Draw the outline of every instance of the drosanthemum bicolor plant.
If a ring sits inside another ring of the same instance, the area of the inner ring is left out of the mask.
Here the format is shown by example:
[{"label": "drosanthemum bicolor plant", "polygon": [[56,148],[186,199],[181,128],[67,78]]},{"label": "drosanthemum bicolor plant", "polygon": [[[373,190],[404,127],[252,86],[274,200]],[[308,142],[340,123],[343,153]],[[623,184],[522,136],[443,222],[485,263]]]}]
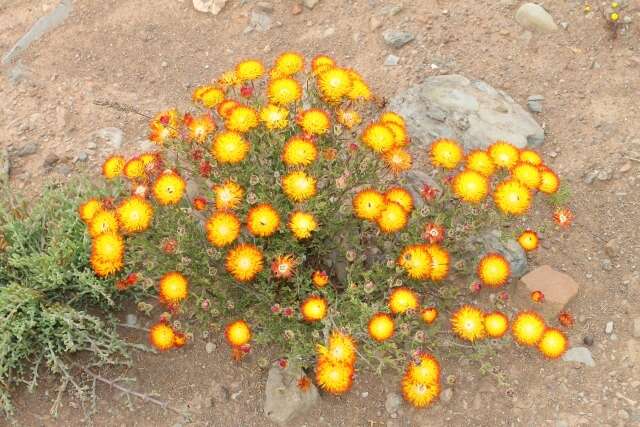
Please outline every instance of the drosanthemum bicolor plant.
[{"label": "drosanthemum bicolor plant", "polygon": [[[441,370],[435,355],[445,340],[460,339],[475,345],[511,335],[518,345],[536,347],[548,358],[558,358],[567,348],[567,338],[559,329],[548,326],[538,314],[525,310],[512,318],[498,306],[483,310],[473,298],[483,288],[499,290],[511,280],[510,262],[500,253],[467,253],[469,237],[527,212],[537,195],[557,193],[560,179],[534,150],[519,149],[505,141],[492,141],[488,149],[465,153],[458,142],[448,139],[434,139],[428,151],[411,154],[411,139],[402,116],[383,110],[361,75],[321,54],[308,63],[298,52],[280,54],[270,70],[259,60],[244,60],[211,83],[193,90],[194,111],[182,113],[170,108],[151,119],[149,138],[158,148],[129,158],[115,154],[104,162],[103,173],[108,182],[119,182],[112,198],[87,200],[78,210],[93,240],[91,263],[98,277],[118,276],[117,287],[124,292],[139,285],[152,292],[165,311],[150,331],[150,343],[160,351],[184,346],[193,335],[180,329],[193,327],[195,319],[222,326],[234,358],[241,360],[254,343],[276,344],[289,361],[314,369],[316,382],[327,393],[342,394],[350,390],[363,357],[369,367],[406,366],[399,386],[408,402],[423,408],[439,397]],[[404,174],[420,162],[440,182],[438,187],[425,185],[417,193]],[[522,248],[530,252],[538,247],[539,236],[532,228],[515,230]],[[560,208],[554,218],[561,227],[571,223],[571,211]],[[469,293],[463,281],[477,275]],[[299,380],[308,389],[307,377]]]}]

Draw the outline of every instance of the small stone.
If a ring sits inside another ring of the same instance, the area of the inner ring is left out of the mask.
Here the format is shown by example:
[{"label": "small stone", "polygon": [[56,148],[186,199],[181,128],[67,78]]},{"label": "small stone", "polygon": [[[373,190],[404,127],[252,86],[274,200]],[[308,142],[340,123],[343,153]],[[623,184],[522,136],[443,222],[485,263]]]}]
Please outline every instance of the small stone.
[{"label": "small stone", "polygon": [[20,148],[15,152],[15,156],[20,157],[24,157],[35,154],[38,150],[39,149],[39,145],[32,141],[26,144]]},{"label": "small stone", "polygon": [[638,338],[640,338],[640,317],[633,319],[633,324],[632,333],[633,337]]},{"label": "small stone", "polygon": [[385,408],[387,412],[391,415],[392,414],[396,414],[400,407],[402,403],[402,398],[396,393],[388,393],[385,402]]},{"label": "small stone", "polygon": [[521,278],[522,283],[526,286],[520,288],[524,290],[527,295],[536,290],[540,291],[544,294],[545,302],[542,307],[543,312],[550,317],[556,317],[559,312],[575,297],[579,289],[579,284],[570,276],[564,273],[554,270],[550,265],[543,265],[530,272]]},{"label": "small stone", "polygon": [[211,342],[208,342],[205,346],[205,348],[206,352],[210,354],[214,352],[216,349],[216,344]]},{"label": "small stone", "polygon": [[595,367],[595,362],[589,349],[585,347],[573,347],[566,352],[562,357],[563,360],[567,362],[575,362],[579,363],[584,364],[590,367]]},{"label": "small stone", "polygon": [[91,150],[95,150],[97,148],[97,144],[95,142],[91,141],[87,144],[87,148]]},{"label": "small stone", "polygon": [[415,37],[412,33],[405,31],[399,30],[389,29],[384,31],[382,35],[386,44],[393,48],[398,49],[409,43],[415,39]]},{"label": "small stone", "polygon": [[517,10],[515,17],[516,21],[522,26],[530,30],[536,30],[542,32],[557,31],[557,26],[549,13],[542,7],[534,3],[525,3]]},{"label": "small stone", "polygon": [[598,170],[588,170],[583,177],[583,182],[588,185],[592,184],[596,178],[598,174]]},{"label": "small stone", "polygon": [[126,315],[126,325],[131,326],[136,326],[138,322],[138,319],[136,314],[134,314],[130,313]]},{"label": "small stone", "polygon": [[293,6],[291,12],[294,15],[298,15],[303,12],[303,8],[301,4],[296,2]]},{"label": "small stone", "polygon": [[594,342],[593,337],[589,336],[585,336],[583,339],[583,343],[588,346],[592,346]]},{"label": "small stone", "polygon": [[88,154],[84,151],[80,151],[77,156],[77,161],[83,162],[88,160]]},{"label": "small stone", "polygon": [[612,177],[612,171],[610,170],[606,170],[606,169],[598,172],[597,176],[598,180],[603,181],[607,181],[611,179]]},{"label": "small stone", "polygon": [[386,58],[384,62],[384,66],[395,66],[399,64],[399,62],[400,58],[398,56],[391,54],[389,54]]},{"label": "small stone", "polygon": [[161,67],[164,68],[168,67],[168,63],[166,61],[162,61],[161,63]]},{"label": "small stone", "polygon": [[561,22],[560,25],[563,29],[564,30],[566,31],[568,29],[569,25],[567,22]]},{"label": "small stone", "polygon": [[542,103],[539,101],[528,100],[527,105],[528,109],[532,112],[538,113],[542,113],[543,110]]},{"label": "small stone", "polygon": [[617,414],[620,419],[625,420],[629,420],[630,418],[630,414],[624,409],[620,409]]},{"label": "small stone", "polygon": [[619,170],[621,173],[625,173],[629,171],[630,170],[632,166],[630,162],[627,162],[621,166]]},{"label": "small stone", "polygon": [[606,324],[605,328],[605,332],[606,334],[610,334],[613,332],[614,326],[614,322],[612,321],[608,321]]},{"label": "small stone", "polygon": [[369,25],[371,30],[374,31],[378,29],[382,26],[382,21],[379,17],[373,16],[372,16],[369,21]]},{"label": "small stone", "polygon": [[602,269],[605,271],[610,271],[613,269],[613,265],[611,260],[607,258],[606,258],[601,261],[601,263]]},{"label": "small stone", "polygon": [[322,34],[322,38],[327,38],[335,34],[336,31],[334,27],[328,27]]},{"label": "small stone", "polygon": [[606,243],[604,247],[604,251],[607,256],[611,258],[614,258],[618,256],[619,252],[619,245],[617,240],[616,239],[612,239]]},{"label": "small stone", "polygon": [[362,392],[361,395],[362,398],[367,398],[369,396],[369,392]]},{"label": "small stone", "polygon": [[254,29],[260,32],[265,32],[272,28],[273,24],[273,21],[269,13],[259,8],[255,8],[251,13],[250,22],[249,28]]},{"label": "small stone", "polygon": [[43,166],[46,168],[50,168],[52,167],[59,162],[60,158],[54,153],[48,153],[43,162]]},{"label": "small stone", "polygon": [[447,403],[451,401],[453,394],[453,393],[452,389],[448,388],[442,392],[440,396],[440,400],[445,403]]},{"label": "small stone", "polygon": [[227,0],[193,0],[193,5],[196,10],[202,12],[206,13],[210,13],[214,15],[218,15],[226,4]]},{"label": "small stone", "polygon": [[320,0],[303,0],[303,5],[309,9],[312,9],[318,4]]}]

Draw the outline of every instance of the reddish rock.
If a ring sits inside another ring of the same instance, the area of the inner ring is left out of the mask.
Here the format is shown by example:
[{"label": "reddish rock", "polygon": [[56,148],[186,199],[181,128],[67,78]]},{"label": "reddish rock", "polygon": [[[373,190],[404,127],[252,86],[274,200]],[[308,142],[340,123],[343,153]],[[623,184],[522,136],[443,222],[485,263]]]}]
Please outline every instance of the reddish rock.
[{"label": "reddish rock", "polygon": [[[534,308],[542,311],[545,316],[549,318],[557,316],[560,311],[575,297],[579,289],[579,284],[570,276],[566,274],[555,270],[548,265],[543,265],[531,271],[520,279],[521,283],[518,287],[518,292],[522,304],[528,304],[528,308]],[[541,291],[544,295],[544,302],[540,303],[535,303],[531,301],[530,294],[535,291]]]}]

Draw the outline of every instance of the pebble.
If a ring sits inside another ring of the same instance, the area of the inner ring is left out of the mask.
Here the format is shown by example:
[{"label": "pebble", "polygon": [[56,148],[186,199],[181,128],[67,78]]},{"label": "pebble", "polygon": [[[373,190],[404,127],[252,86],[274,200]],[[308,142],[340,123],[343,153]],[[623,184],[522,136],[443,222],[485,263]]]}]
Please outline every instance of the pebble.
[{"label": "pebble", "polygon": [[610,170],[606,170],[606,169],[598,172],[597,176],[598,180],[603,181],[607,181],[611,179],[612,177],[612,171]]},{"label": "pebble", "polygon": [[613,269],[613,265],[611,260],[607,258],[606,258],[602,260],[601,264],[604,271],[610,271]]},{"label": "pebble", "polygon": [[137,315],[129,313],[129,314],[126,315],[126,325],[131,326],[136,326],[138,321]]},{"label": "pebble", "polygon": [[594,342],[593,338],[590,336],[585,336],[583,339],[583,343],[588,346],[592,346]]},{"label": "pebble", "polygon": [[633,319],[633,324],[632,333],[633,337],[638,338],[640,338],[640,317]]},{"label": "pebble", "polygon": [[528,29],[544,32],[554,31],[558,29],[552,17],[544,8],[537,4],[533,3],[524,3],[517,11],[515,17],[516,21],[522,26]]},{"label": "pebble", "polygon": [[367,398],[369,396],[369,392],[362,392],[361,395],[362,398]]},{"label": "pebble", "polygon": [[620,409],[617,414],[620,419],[625,420],[629,420],[630,416],[630,414],[624,409]]},{"label": "pebble", "polygon": [[162,61],[161,66],[163,68],[164,68],[168,67],[168,63],[166,61]]},{"label": "pebble", "polygon": [[384,62],[384,65],[387,66],[395,66],[399,64],[399,62],[400,58],[398,56],[391,54],[389,54],[386,58]]},{"label": "pebble", "polygon": [[39,149],[39,145],[37,143],[33,142],[29,142],[15,152],[16,157],[24,157],[35,154],[38,150]]},{"label": "pebble", "polygon": [[379,18],[375,16],[372,16],[369,21],[369,25],[371,30],[374,31],[378,29],[382,26],[382,20]]},{"label": "pebble", "polygon": [[216,349],[217,345],[211,342],[208,342],[205,347],[206,352],[210,354],[214,352]]},{"label": "pebble", "polygon": [[389,46],[393,48],[398,49],[409,43],[415,39],[415,36],[411,33],[407,31],[400,30],[388,29],[383,32],[383,36],[385,43]]},{"label": "pebble", "polygon": [[583,177],[583,182],[588,185],[592,184],[593,182],[596,178],[598,174],[598,171],[596,170],[589,170]]},{"label": "pebble", "polygon": [[43,162],[43,166],[47,168],[49,168],[55,165],[61,159],[54,153],[48,153]]},{"label": "pebble", "polygon": [[619,170],[621,173],[625,173],[629,171],[631,168],[632,167],[630,162],[626,162],[625,164],[621,166]]},{"label": "pebble", "polygon": [[297,15],[301,13],[302,13],[303,9],[300,3],[295,3],[292,8],[291,14],[292,13],[293,15]]},{"label": "pebble", "polygon": [[608,321],[606,324],[605,328],[605,332],[606,334],[610,334],[612,333],[614,328],[614,324],[613,321]]},{"label": "pebble", "polygon": [[542,113],[543,109],[542,103],[544,100],[544,96],[540,95],[531,95],[533,96],[529,96],[527,101],[527,105],[530,111],[537,113]]},{"label": "pebble", "polygon": [[388,414],[396,414],[402,403],[402,398],[396,393],[388,393],[386,399],[385,404],[385,408]]},{"label": "pebble", "polygon": [[83,162],[88,160],[88,154],[84,151],[80,151],[77,156],[77,161]]},{"label": "pebble", "polygon": [[586,365],[590,367],[595,367],[596,365],[591,353],[590,350],[585,347],[573,347],[566,352],[561,358],[566,362],[577,362]]},{"label": "pebble", "polygon": [[303,5],[309,9],[312,9],[318,4],[320,0],[303,0]]}]

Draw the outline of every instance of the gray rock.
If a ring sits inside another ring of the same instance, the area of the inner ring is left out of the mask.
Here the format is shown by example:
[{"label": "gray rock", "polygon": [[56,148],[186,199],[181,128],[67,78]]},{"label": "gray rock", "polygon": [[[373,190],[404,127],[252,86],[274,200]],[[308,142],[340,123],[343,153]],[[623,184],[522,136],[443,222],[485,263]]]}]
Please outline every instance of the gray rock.
[{"label": "gray rock", "polygon": [[113,127],[108,127],[98,130],[95,135],[99,138],[105,140],[107,144],[116,150],[120,149],[122,147],[123,135],[123,130]]},{"label": "gray rock", "polygon": [[300,367],[292,366],[295,364],[291,363],[284,369],[277,365],[272,366],[269,371],[265,389],[265,396],[264,413],[270,420],[281,425],[288,424],[296,417],[307,412],[316,404],[320,397],[317,389],[311,381],[307,390],[301,390],[298,386],[298,382],[302,377],[306,375]]},{"label": "gray rock", "polygon": [[501,232],[497,230],[493,230],[480,237],[475,239],[475,241],[483,246],[484,252],[497,252],[503,255],[510,264],[512,276],[516,278],[523,276],[527,271],[528,264],[526,254],[522,248],[515,239],[510,238],[504,239]]},{"label": "gray rock", "polygon": [[613,264],[611,260],[607,258],[606,258],[601,261],[601,263],[602,269],[605,271],[611,271],[613,268]]},{"label": "gray rock", "polygon": [[303,5],[309,9],[312,9],[318,4],[320,0],[303,0]]},{"label": "gray rock", "polygon": [[38,152],[39,146],[37,143],[33,142],[29,142],[23,146],[17,150],[16,149],[15,155],[18,157],[24,157],[32,155]]},{"label": "gray rock", "polygon": [[8,151],[4,148],[0,148],[0,183],[6,184],[9,180],[10,168],[10,160]]},{"label": "gray rock", "polygon": [[130,313],[126,315],[126,324],[129,326],[136,326],[138,322],[138,319],[136,314],[134,314]]},{"label": "gray rock", "polygon": [[614,324],[613,321],[608,321],[605,326],[605,333],[608,334],[612,334],[614,328]]},{"label": "gray rock", "polygon": [[433,140],[440,137],[454,138],[461,142],[467,151],[474,149],[484,149],[497,140],[506,140],[520,148],[532,148],[540,146],[544,140],[544,131],[536,122],[533,117],[504,92],[495,89],[483,81],[473,81],[460,75],[442,75],[428,78],[422,83],[411,87],[391,99],[389,107],[403,116],[406,120],[408,129],[412,137],[411,149],[415,155],[425,152]]},{"label": "gray rock", "polygon": [[62,176],[68,176],[71,174],[72,170],[70,166],[66,164],[62,163],[63,164],[58,164],[55,169],[55,172]]},{"label": "gray rock", "polygon": [[566,362],[577,362],[586,365],[590,367],[595,367],[596,365],[591,353],[590,350],[585,347],[573,347],[566,352],[561,358]]},{"label": "gray rock", "polygon": [[47,168],[51,168],[52,167],[58,163],[60,159],[55,153],[48,153],[43,162],[43,167]]},{"label": "gray rock", "polygon": [[400,59],[398,56],[391,54],[389,54],[386,58],[384,62],[384,66],[394,66],[398,65]]},{"label": "gray rock", "polygon": [[382,33],[384,40],[386,44],[393,48],[398,49],[409,43],[415,39],[415,36],[411,33],[407,31],[391,29],[387,29]]},{"label": "gray rock", "polygon": [[88,156],[87,152],[83,151],[80,151],[77,156],[77,161],[83,162],[88,160]]},{"label": "gray rock", "polygon": [[542,113],[543,109],[542,102],[544,101],[544,97],[540,95],[533,95],[529,97],[527,101],[527,105],[530,111],[537,113]]},{"label": "gray rock", "polygon": [[634,338],[640,338],[640,317],[639,317],[633,320],[632,334]]},{"label": "gray rock", "polygon": [[205,346],[205,349],[208,354],[209,354],[213,353],[216,349],[216,344],[211,342],[207,342]]},{"label": "gray rock", "polygon": [[259,8],[256,8],[251,12],[250,23],[249,27],[256,30],[260,32],[265,32],[273,27],[273,20],[269,12],[267,12]]},{"label": "gray rock", "polygon": [[385,402],[385,408],[388,414],[396,414],[400,408],[402,404],[402,400],[401,396],[396,393],[388,393]]},{"label": "gray rock", "polygon": [[549,13],[544,8],[534,3],[525,3],[520,7],[516,13],[515,18],[518,23],[525,28],[531,30],[535,30],[541,32],[548,32],[557,30],[557,26]]}]

